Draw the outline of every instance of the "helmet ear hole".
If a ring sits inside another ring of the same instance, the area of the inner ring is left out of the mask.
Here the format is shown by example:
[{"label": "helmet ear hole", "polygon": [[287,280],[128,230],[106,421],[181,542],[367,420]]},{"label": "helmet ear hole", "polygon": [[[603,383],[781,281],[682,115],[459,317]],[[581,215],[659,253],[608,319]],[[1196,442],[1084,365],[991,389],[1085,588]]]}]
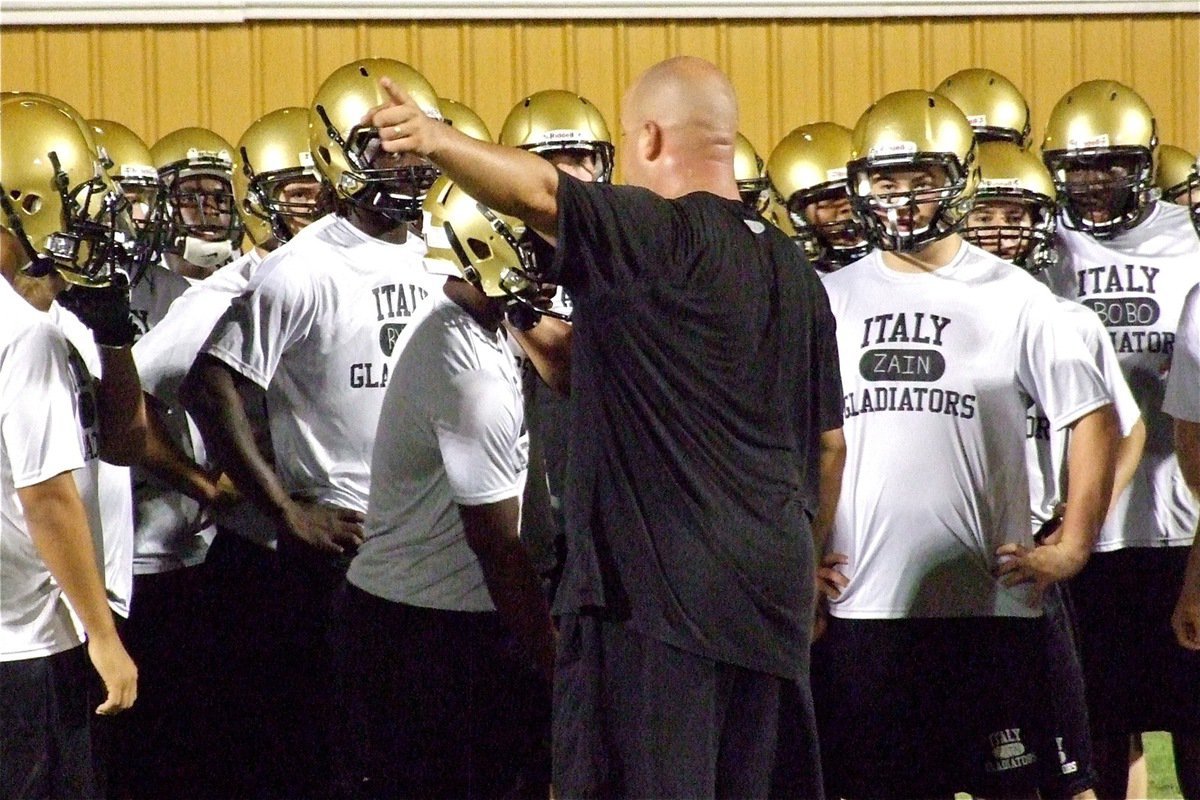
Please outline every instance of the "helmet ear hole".
[{"label": "helmet ear hole", "polygon": [[322,160],[327,165],[332,165],[332,160],[330,150],[325,146],[323,145],[318,147],[318,154]]},{"label": "helmet ear hole", "polygon": [[470,237],[467,242],[468,246],[476,257],[481,260],[489,259],[492,255],[491,247],[485,242],[477,238]]},{"label": "helmet ear hole", "polygon": [[42,199],[39,195],[33,194],[27,194],[20,198],[20,204],[23,211],[27,214],[32,215],[36,214],[41,210],[42,204]]},{"label": "helmet ear hole", "polygon": [[368,69],[364,66],[360,66],[359,69],[360,74],[364,77],[369,77],[369,73]]}]

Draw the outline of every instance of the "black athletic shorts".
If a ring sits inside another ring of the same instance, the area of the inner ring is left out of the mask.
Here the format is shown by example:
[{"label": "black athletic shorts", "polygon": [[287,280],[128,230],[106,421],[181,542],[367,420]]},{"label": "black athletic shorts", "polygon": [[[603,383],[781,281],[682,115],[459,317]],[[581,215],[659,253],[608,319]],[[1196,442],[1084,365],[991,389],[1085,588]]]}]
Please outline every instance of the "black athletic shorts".
[{"label": "black athletic shorts", "polygon": [[1043,607],[1045,616],[1047,673],[1044,678],[1049,711],[1047,748],[1038,752],[1041,769],[1040,793],[1043,798],[1070,798],[1095,786],[1096,776],[1092,763],[1092,746],[1087,711],[1083,673],[1076,645],[1077,638],[1074,614],[1068,587],[1056,583],[1045,592]]},{"label": "black athletic shorts", "polygon": [[0,663],[0,798],[26,800],[84,798],[96,798],[99,792],[94,769],[90,728],[92,712],[101,700],[91,695],[91,668],[83,645],[49,656]]},{"label": "black athletic shorts", "polygon": [[1038,753],[1045,745],[1045,636],[1043,619],[989,618],[852,620],[831,618],[826,634],[814,645],[813,688],[823,760],[829,793],[846,798],[882,798],[947,797],[963,791],[979,796],[1032,795],[1039,782]]},{"label": "black athletic shorts", "polygon": [[1094,736],[1113,736],[1160,730],[1189,735],[1200,735],[1200,653],[1179,647],[1169,623],[1181,589],[1189,548],[1181,547],[1129,548],[1092,555],[1083,571],[1072,581],[1071,592],[1079,624],[1081,657],[1086,682],[1089,714]]}]

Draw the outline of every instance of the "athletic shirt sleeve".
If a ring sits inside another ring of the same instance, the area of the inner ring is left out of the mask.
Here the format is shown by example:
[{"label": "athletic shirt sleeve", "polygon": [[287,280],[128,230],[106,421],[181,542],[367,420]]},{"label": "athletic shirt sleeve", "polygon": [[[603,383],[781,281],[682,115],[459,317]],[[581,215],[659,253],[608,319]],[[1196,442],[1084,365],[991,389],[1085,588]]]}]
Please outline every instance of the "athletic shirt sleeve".
[{"label": "athletic shirt sleeve", "polygon": [[844,411],[840,364],[836,333],[836,320],[832,312],[828,296],[822,283],[814,278],[813,282],[819,297],[815,307],[817,311],[817,323],[814,329],[814,336],[816,352],[814,360],[819,373],[813,382],[819,389],[818,406],[818,420],[821,432],[825,432],[842,428]]},{"label": "athletic shirt sleeve", "polygon": [[636,187],[584,182],[560,172],[557,197],[558,207],[558,222],[556,254],[547,279],[572,291],[587,291],[594,296],[663,277],[662,273],[648,274],[647,264],[667,265],[683,258],[654,257],[660,253],[688,246],[687,237],[679,234],[687,228],[679,223],[676,206],[648,190]]},{"label": "athletic shirt sleeve", "polygon": [[1115,350],[1102,324],[1095,315],[1089,313],[1093,330],[1093,338],[1089,343],[1096,361],[1113,401],[1119,424],[1122,437],[1128,437],[1141,417],[1141,411],[1120,367]]},{"label": "athletic shirt sleeve", "polygon": [[0,377],[0,442],[16,488],[20,489],[40,483],[61,473],[82,468],[84,464],[79,425],[75,412],[68,346],[62,334],[48,320],[37,324],[2,350]]},{"label": "athletic shirt sleeve", "polygon": [[320,291],[310,275],[283,259],[264,263],[247,293],[235,298],[228,309],[218,320],[202,350],[222,361],[264,389],[268,388],[285,352],[308,335],[316,315]]},{"label": "athletic shirt sleeve", "polygon": [[1043,289],[1024,306],[1020,328],[1022,340],[1018,349],[1017,377],[1022,387],[1041,407],[1054,429],[1064,428],[1094,410],[1113,401],[1093,357],[1088,352],[1075,327],[1050,294]]},{"label": "athletic shirt sleeve", "polygon": [[447,376],[448,391],[440,408],[433,415],[434,428],[455,504],[468,506],[481,505],[519,496],[523,486],[524,463],[520,456],[519,438],[522,421],[519,410],[514,408],[512,388],[501,385],[503,379],[495,373],[476,369]]},{"label": "athletic shirt sleeve", "polygon": [[1163,407],[1164,412],[1177,419],[1200,423],[1200,283],[1190,290],[1185,300],[1175,339],[1174,348]]}]

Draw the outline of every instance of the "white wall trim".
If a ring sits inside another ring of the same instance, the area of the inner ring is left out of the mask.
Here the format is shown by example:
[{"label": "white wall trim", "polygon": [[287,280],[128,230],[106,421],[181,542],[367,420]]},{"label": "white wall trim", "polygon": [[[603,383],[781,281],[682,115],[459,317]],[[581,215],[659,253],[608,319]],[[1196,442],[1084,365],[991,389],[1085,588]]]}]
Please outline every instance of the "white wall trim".
[{"label": "white wall trim", "polygon": [[878,17],[1077,15],[1147,13],[1200,13],[1200,0],[1025,0],[1019,3],[1008,0],[821,0],[817,3],[780,0],[551,0],[545,4],[530,0],[273,0],[0,0],[0,25],[68,25],[237,23],[249,20],[290,19],[334,20],[399,19],[575,19],[732,18],[866,18]]}]

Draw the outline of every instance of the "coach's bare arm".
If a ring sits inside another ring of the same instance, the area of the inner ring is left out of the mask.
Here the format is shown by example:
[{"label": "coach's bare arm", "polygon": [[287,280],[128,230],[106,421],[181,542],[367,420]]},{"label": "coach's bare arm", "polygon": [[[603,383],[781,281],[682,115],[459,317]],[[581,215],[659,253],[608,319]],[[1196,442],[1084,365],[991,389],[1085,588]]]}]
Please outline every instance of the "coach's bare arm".
[{"label": "coach's bare arm", "polygon": [[547,160],[527,151],[475,140],[454,128],[429,117],[398,87],[385,78],[379,82],[392,101],[377,108],[364,121],[379,129],[383,148],[390,152],[410,152],[428,158],[439,166],[445,174],[471,196],[490,208],[522,219],[551,245],[556,242],[558,169]]}]

